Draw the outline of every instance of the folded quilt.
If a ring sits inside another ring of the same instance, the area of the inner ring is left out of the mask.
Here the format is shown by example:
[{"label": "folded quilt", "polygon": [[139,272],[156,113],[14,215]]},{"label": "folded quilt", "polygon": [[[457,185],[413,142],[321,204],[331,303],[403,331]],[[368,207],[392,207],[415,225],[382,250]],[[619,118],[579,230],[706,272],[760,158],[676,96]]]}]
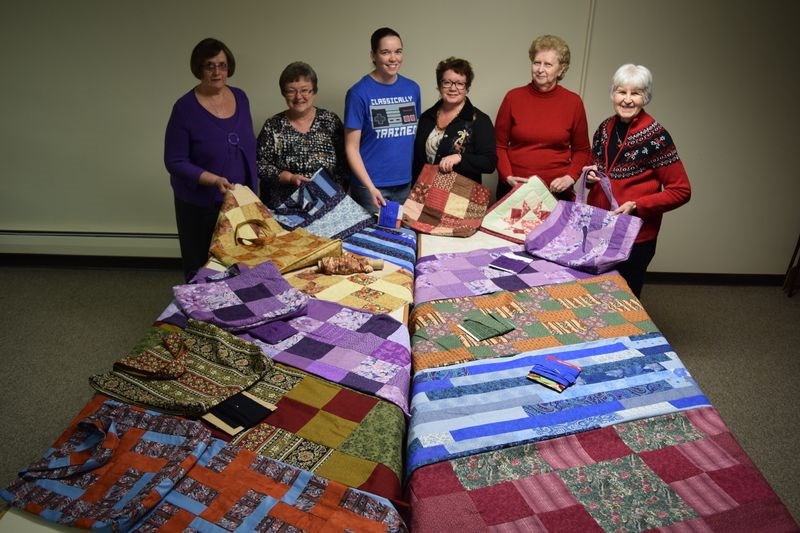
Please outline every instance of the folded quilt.
[{"label": "folded quilt", "polygon": [[450,460],[419,468],[409,482],[412,531],[419,533],[453,531],[464,533],[494,530],[537,531],[666,531],[753,532],[798,531],[798,525],[713,407],[704,407],[612,425],[608,427]]},{"label": "folded quilt", "polygon": [[344,191],[330,176],[325,169],[321,168],[312,177],[310,181],[303,184],[280,205],[271,210],[273,217],[286,229],[304,228],[312,234],[327,238],[342,239],[374,223],[373,216]]},{"label": "folded quilt", "polygon": [[[513,292],[503,291],[485,295],[463,298],[439,300],[416,305],[412,311],[409,326],[412,336],[412,355],[414,371],[481,359],[508,356],[536,349],[584,342],[605,338],[634,335],[657,331],[655,326],[638,299],[633,295],[622,277],[615,273],[597,276],[560,284],[529,288]],[[510,320],[515,325],[515,329],[503,335],[476,342],[458,326],[475,313],[492,313]]]},{"label": "folded quilt", "polygon": [[265,375],[247,393],[278,407],[262,422],[234,436],[232,443],[299,468],[313,472],[328,479],[396,501],[401,500],[402,460],[406,422],[404,413],[394,404],[322,379],[278,363],[273,363]]},{"label": "folded quilt", "polygon": [[[411,419],[408,433],[406,475],[423,465],[521,443],[541,440],[650,416],[665,414],[699,406],[706,406],[710,403],[660,332],[631,337],[622,337],[528,352],[507,358],[471,362],[436,370],[427,370],[416,373],[412,383]],[[574,385],[560,393],[541,386],[525,377],[532,366],[545,360],[550,355],[583,368]]]},{"label": "folded quilt", "polygon": [[15,506],[58,524],[103,531],[127,531],[171,491],[194,465],[212,442],[210,432],[199,423],[116,402],[99,395],[92,399],[43,457],[21,471],[17,479],[5,490],[0,490],[0,497]]},{"label": "folded quilt", "polygon": [[299,332],[279,343],[271,344],[243,332],[241,337],[256,343],[266,355],[274,360],[359,391],[385,399],[397,405],[407,414],[410,377],[410,342],[408,330],[403,323],[385,314],[376,314],[316,299],[310,299],[306,315],[290,319],[288,323]]},{"label": "folded quilt", "polygon": [[417,236],[415,231],[405,228],[388,228],[377,226],[370,226],[344,239],[342,245],[344,250],[367,257],[379,259],[395,264],[408,271],[413,272],[417,254]]},{"label": "folded quilt", "polygon": [[[116,399],[170,413],[193,417],[201,416],[214,406],[255,383],[272,363],[257,346],[210,324],[189,319],[184,330],[172,331],[177,328],[153,327],[129,354],[125,357],[109,372],[92,376],[89,381],[93,388]],[[172,374],[166,376],[164,368],[172,368]]]},{"label": "folded quilt", "polygon": [[307,296],[287,282],[273,263],[268,261],[249,268],[243,264],[238,265],[238,274],[203,282],[180,285],[172,287],[176,302],[188,317],[213,324],[229,331],[239,331],[277,320],[304,314],[308,300]]},{"label": "folded quilt", "polygon": [[408,307],[413,301],[413,273],[390,262],[384,262],[384,268],[367,273],[358,273],[343,275],[330,275],[317,272],[313,267],[296,271],[285,275],[287,282],[304,293],[319,299],[339,303],[343,305],[376,313],[392,314],[397,318],[402,320]]},{"label": "folded quilt", "polygon": [[[523,244],[504,247],[453,253],[443,253],[421,257],[416,263],[414,283],[414,300],[416,305],[431,301],[442,299],[482,295],[500,291],[516,291],[536,286],[569,282],[590,277],[589,274],[530,256],[525,250]],[[517,272],[496,269],[497,262],[514,256],[518,257],[517,262],[524,262],[524,267]]]}]

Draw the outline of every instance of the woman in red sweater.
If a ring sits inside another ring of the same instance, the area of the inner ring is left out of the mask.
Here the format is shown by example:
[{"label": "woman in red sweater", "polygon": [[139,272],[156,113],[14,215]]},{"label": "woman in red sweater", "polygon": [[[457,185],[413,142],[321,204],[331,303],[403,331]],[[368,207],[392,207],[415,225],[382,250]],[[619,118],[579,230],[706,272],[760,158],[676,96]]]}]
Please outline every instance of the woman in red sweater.
[{"label": "woman in red sweater", "polygon": [[[601,123],[594,135],[592,148],[593,168],[603,170],[610,178],[613,193],[619,207],[615,212],[635,215],[643,219],[643,223],[629,258],[617,268],[636,296],[640,296],[647,268],[655,253],[657,237],[663,213],[675,209],[689,201],[691,194],[689,179],[670,135],[658,122],[643,109],[652,97],[652,76],[646,66],[627,64],[620,67],[613,76],[611,93],[615,114]],[[610,210],[609,202],[599,187],[593,187],[588,196],[587,203]],[[597,182],[597,176],[589,172],[587,183]]]},{"label": "woman in red sweater", "polygon": [[542,179],[552,192],[565,198],[572,195],[572,187],[579,176],[583,167],[591,162],[586,114],[580,96],[560,86],[558,82],[564,78],[570,63],[570,51],[566,42],[558,36],[544,35],[536,38],[529,49],[532,80],[530,84],[510,90],[503,99],[495,121],[495,130],[498,176],[497,199],[501,198],[518,182],[525,181],[535,175]]}]

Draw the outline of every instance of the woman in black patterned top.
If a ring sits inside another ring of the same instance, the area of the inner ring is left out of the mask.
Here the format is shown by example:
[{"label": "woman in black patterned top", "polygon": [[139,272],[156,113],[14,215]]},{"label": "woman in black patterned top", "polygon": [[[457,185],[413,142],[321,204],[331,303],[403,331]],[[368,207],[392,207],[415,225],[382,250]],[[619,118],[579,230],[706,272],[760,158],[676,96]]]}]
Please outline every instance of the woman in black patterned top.
[{"label": "woman in black patterned top", "polygon": [[266,120],[257,140],[257,165],[260,184],[260,199],[269,207],[273,208],[279,205],[318,170],[323,167],[335,181],[344,187],[349,172],[344,155],[343,126],[338,116],[332,112],[313,106],[318,89],[317,75],[310,65],[302,62],[293,62],[284,69],[279,79],[279,86],[287,104],[286,110]]}]

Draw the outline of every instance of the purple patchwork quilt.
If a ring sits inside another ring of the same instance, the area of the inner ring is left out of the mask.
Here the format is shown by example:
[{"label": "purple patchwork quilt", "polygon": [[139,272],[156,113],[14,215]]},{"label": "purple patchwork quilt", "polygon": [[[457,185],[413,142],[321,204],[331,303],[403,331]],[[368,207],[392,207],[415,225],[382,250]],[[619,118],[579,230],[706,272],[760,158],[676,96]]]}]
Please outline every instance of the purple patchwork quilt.
[{"label": "purple patchwork quilt", "polygon": [[[504,247],[456,253],[444,253],[425,256],[418,259],[415,268],[414,304],[419,304],[435,300],[475,296],[501,291],[515,291],[537,286],[569,282],[589,277],[589,274],[530,256],[525,250],[524,245],[513,245]],[[489,266],[503,256],[518,256],[529,263],[517,273],[504,270]]]}]

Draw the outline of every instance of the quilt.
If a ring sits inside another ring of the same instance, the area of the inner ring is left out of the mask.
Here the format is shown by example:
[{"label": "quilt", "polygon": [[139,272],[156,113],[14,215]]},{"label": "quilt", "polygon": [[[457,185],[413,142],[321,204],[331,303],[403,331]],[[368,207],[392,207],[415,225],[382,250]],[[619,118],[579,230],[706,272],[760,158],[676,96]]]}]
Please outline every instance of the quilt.
[{"label": "quilt", "polygon": [[[423,465],[511,445],[551,438],[632,420],[710,404],[672,348],[660,333],[603,340],[530,352],[507,358],[473,362],[415,374],[412,386],[411,418],[407,442],[407,475]],[[575,384],[560,393],[526,378],[534,363],[546,360],[549,355],[582,368]]]},{"label": "quilt", "polygon": [[190,319],[183,330],[175,331],[160,327],[152,327],[128,355],[117,362],[111,371],[89,377],[91,386],[102,393],[123,401],[189,417],[199,417],[217,404],[254,384],[271,364],[258,347],[211,324]]},{"label": "quilt", "polygon": [[270,343],[246,333],[241,334],[242,338],[254,342],[271,359],[353,389],[385,399],[399,406],[408,415],[408,395],[411,369],[410,340],[408,330],[403,323],[385,314],[376,314],[317,299],[310,299],[306,315],[293,318],[284,322],[297,332],[277,343]]},{"label": "quilt", "polygon": [[382,269],[367,273],[357,273],[346,275],[330,275],[317,272],[315,268],[304,269],[285,275],[287,282],[304,293],[322,300],[336,302],[346,306],[376,313],[387,313],[402,321],[406,318],[405,312],[413,301],[413,273],[395,264],[385,261]]},{"label": "quilt", "polygon": [[395,264],[409,272],[413,272],[417,254],[417,236],[414,231],[406,228],[388,228],[375,225],[364,229],[344,239],[342,245],[344,250],[349,252],[367,257],[379,259]]},{"label": "quilt", "polygon": [[135,531],[179,532],[184,531],[244,531],[267,532],[279,531],[364,532],[405,532],[407,528],[396,510],[388,501],[235,446],[216,440],[206,451],[199,461],[175,487],[137,527]]},{"label": "quilt", "polygon": [[[622,277],[614,272],[570,282],[530,288],[512,292],[505,291],[479,296],[435,301],[416,305],[412,311],[409,326],[412,336],[412,354],[414,372],[474,360],[512,355],[537,349],[658,331],[638,299],[633,295]],[[507,334],[480,341],[474,340],[458,327],[467,318],[493,313],[513,322],[516,328]]]},{"label": "quilt", "polygon": [[373,216],[344,191],[330,176],[324,168],[320,168],[311,178],[311,181],[304,183],[279,206],[271,210],[274,217],[283,227],[289,230],[302,227],[314,235],[336,239],[342,239],[374,223]]},{"label": "quilt", "polygon": [[[525,250],[524,245],[513,245],[504,247],[453,253],[440,253],[419,258],[416,264],[414,282],[414,301],[417,305],[434,300],[482,295],[500,291],[515,291],[536,286],[569,282],[590,277],[589,274],[530,256]],[[512,254],[525,257],[530,261],[526,267],[518,272],[503,271],[488,265],[505,254]]]},{"label": "quilt", "polygon": [[419,533],[449,531],[464,533],[493,531],[574,531],[589,532],[612,531],[687,531],[727,533],[737,531],[770,533],[796,531],[800,528],[712,406],[636,420],[550,440],[516,446],[441,462],[418,469],[410,482],[411,530]]},{"label": "quilt", "polygon": [[159,502],[186,474],[197,462],[212,441],[210,433],[199,423],[123,404],[98,395],[90,401],[43,457],[21,471],[18,478],[7,488],[0,491],[0,497],[15,506],[55,523],[88,529],[111,531],[127,531]]},{"label": "quilt", "polygon": [[267,372],[248,392],[277,406],[277,410],[257,425],[235,436],[231,442],[239,446],[341,483],[396,501],[401,499],[402,459],[406,422],[404,414],[396,405],[315,377],[309,374],[275,362]]}]

